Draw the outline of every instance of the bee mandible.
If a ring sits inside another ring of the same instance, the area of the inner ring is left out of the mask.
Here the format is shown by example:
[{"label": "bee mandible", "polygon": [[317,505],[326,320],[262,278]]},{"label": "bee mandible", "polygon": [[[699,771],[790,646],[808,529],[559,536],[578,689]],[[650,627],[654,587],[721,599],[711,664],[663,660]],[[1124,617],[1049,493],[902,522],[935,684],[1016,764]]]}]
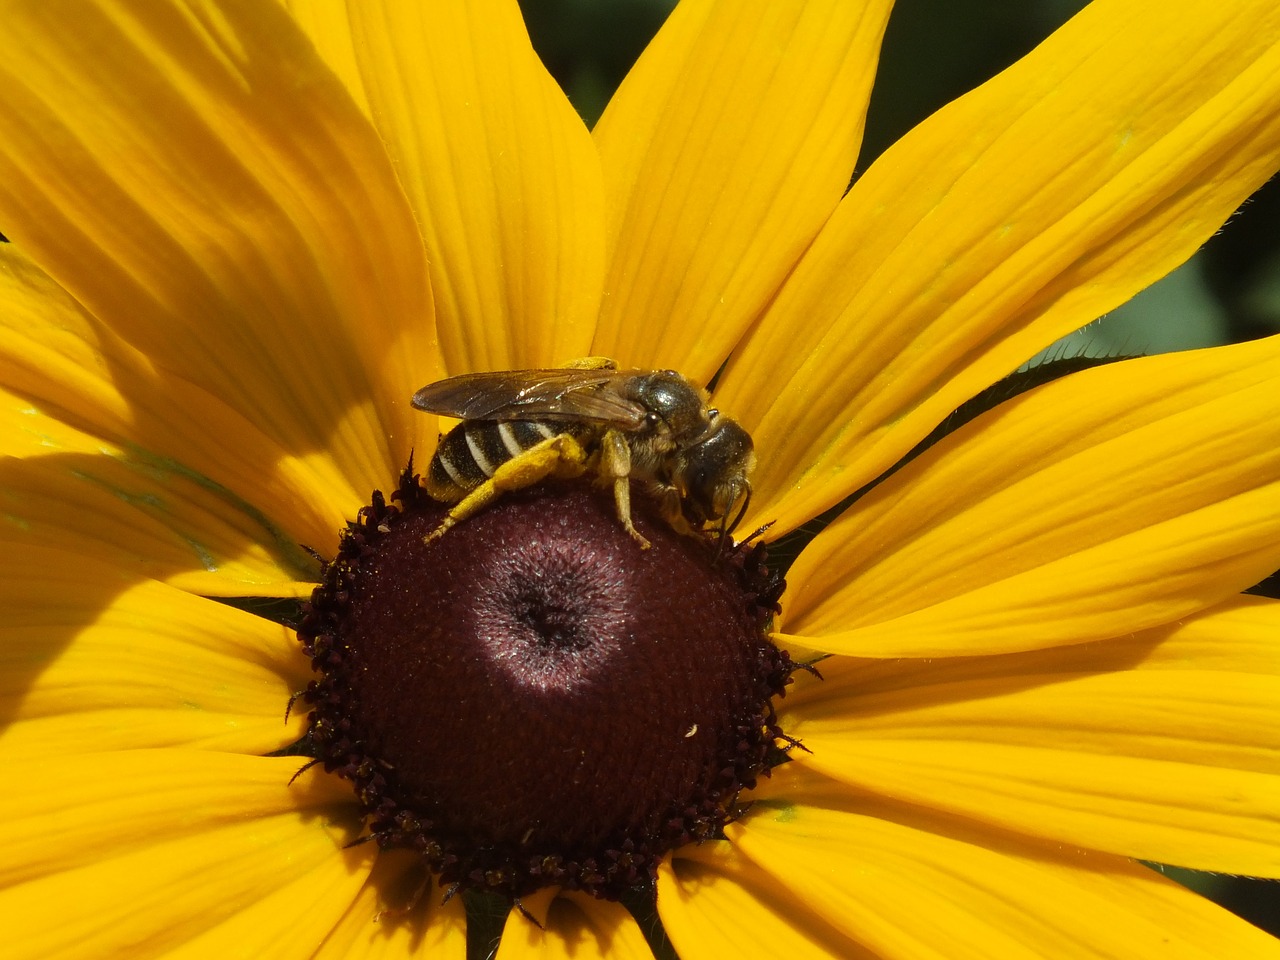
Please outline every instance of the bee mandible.
[{"label": "bee mandible", "polygon": [[[707,394],[676,371],[618,370],[614,361],[590,356],[558,368],[464,374],[424,386],[412,398],[413,407],[463,421],[441,439],[424,480],[425,490],[435,499],[454,505],[440,526],[424,539],[432,541],[506,492],[523,488],[550,477],[575,477],[591,472],[612,486],[618,520],[643,549],[651,545],[632,525],[630,483],[635,479],[656,499],[665,518],[677,529],[690,533],[718,521],[722,538],[729,535],[745,513],[750,497],[750,474],[756,461],[752,441],[745,428],[708,405]],[[732,521],[729,514],[742,502]]]}]

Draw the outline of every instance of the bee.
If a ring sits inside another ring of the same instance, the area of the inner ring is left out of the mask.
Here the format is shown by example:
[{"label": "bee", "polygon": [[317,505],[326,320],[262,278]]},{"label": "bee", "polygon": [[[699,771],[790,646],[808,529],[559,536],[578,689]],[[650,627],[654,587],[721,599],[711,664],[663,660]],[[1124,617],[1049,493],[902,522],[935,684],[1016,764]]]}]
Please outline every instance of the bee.
[{"label": "bee", "polygon": [[[737,422],[708,406],[707,394],[676,371],[618,370],[613,360],[585,357],[563,367],[467,374],[426,385],[411,398],[415,408],[464,421],[441,438],[423,483],[428,495],[453,506],[440,526],[425,539],[430,542],[507,491],[524,488],[549,477],[573,477],[592,472],[612,487],[618,521],[643,549],[651,545],[633,526],[629,485],[635,479],[657,500],[665,519],[682,532],[699,531],[718,521],[722,540],[737,526],[749,503],[755,456],[751,437]],[[739,500],[742,504],[731,523],[729,517]]]}]

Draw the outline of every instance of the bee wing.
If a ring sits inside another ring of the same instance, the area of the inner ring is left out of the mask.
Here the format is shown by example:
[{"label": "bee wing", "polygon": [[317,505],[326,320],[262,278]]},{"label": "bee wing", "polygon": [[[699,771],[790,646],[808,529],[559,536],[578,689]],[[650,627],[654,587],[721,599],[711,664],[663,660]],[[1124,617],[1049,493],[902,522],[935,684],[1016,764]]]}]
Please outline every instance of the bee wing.
[{"label": "bee wing", "polygon": [[419,409],[460,419],[518,420],[523,419],[554,419],[599,421],[627,429],[636,429],[646,421],[645,408],[621,394],[621,384],[636,375],[636,371],[620,371],[609,369],[552,368],[467,374],[432,383],[422,388],[412,397],[412,405]]}]

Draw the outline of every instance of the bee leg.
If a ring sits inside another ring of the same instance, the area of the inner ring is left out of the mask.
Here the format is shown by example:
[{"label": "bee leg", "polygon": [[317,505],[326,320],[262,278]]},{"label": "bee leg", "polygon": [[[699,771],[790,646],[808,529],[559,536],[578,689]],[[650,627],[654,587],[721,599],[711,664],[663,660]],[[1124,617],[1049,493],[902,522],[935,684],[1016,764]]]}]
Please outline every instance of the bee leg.
[{"label": "bee leg", "polygon": [[440,525],[423,539],[426,544],[442,536],[456,524],[480,511],[504,493],[525,488],[551,476],[566,478],[581,475],[586,469],[588,456],[578,441],[570,434],[560,434],[542,441],[499,466],[490,478],[472,490],[450,510]]},{"label": "bee leg", "polygon": [[598,471],[601,477],[612,482],[618,520],[642,549],[649,549],[652,544],[635,529],[631,519],[630,504],[630,480],[631,460],[630,449],[625,438],[619,431],[611,429],[605,432],[602,441]]},{"label": "bee leg", "polygon": [[589,356],[569,360],[561,365],[563,369],[617,370],[617,362],[611,358],[595,356]]},{"label": "bee leg", "polygon": [[682,499],[678,489],[671,483],[659,481],[655,481],[650,484],[649,492],[657,502],[660,511],[666,520],[676,531],[686,535],[695,535],[698,531],[690,522],[685,515],[683,508]]}]

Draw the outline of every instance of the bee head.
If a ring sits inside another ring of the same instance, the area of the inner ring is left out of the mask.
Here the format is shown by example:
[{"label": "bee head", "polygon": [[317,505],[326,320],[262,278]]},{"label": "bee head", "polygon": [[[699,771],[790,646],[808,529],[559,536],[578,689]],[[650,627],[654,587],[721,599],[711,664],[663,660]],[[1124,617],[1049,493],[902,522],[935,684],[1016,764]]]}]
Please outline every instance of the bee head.
[{"label": "bee head", "polygon": [[749,498],[751,489],[749,476],[755,464],[754,446],[750,434],[735,421],[714,410],[708,411],[710,423],[704,438],[685,451],[680,476],[685,493],[686,508],[695,527],[725,518],[740,499]]}]

